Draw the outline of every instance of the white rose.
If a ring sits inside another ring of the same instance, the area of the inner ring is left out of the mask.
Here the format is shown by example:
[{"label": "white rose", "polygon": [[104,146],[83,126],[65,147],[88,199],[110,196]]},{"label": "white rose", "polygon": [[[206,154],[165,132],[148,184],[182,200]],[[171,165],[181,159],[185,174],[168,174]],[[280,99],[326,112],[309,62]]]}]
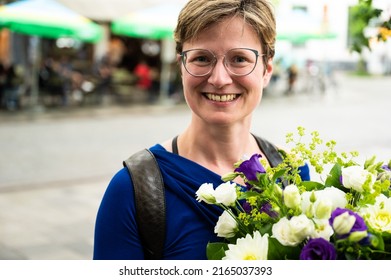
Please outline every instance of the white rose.
[{"label": "white rose", "polygon": [[[331,213],[337,208],[345,208],[348,202],[347,201],[345,192],[342,191],[334,187],[328,187],[322,190],[307,192],[302,193],[302,201],[301,206],[302,212],[307,214],[310,217],[314,217],[320,219],[326,218],[330,217]],[[311,203],[311,196],[315,196],[315,202]]]},{"label": "white rose", "polygon": [[286,186],[284,190],[283,191],[284,202],[287,207],[293,209],[297,208],[300,205],[301,197],[298,187],[295,185],[291,184],[291,185]]},{"label": "white rose", "polygon": [[289,220],[285,217],[283,217],[276,223],[272,226],[272,237],[277,239],[282,245],[287,246],[294,246],[298,245],[301,241],[302,240],[297,239],[297,237],[291,233],[290,225]]},{"label": "white rose", "polygon": [[329,219],[314,219],[315,227],[315,229],[310,236],[312,238],[322,238],[328,241],[329,241],[334,232],[333,229],[329,223]]},{"label": "white rose", "polygon": [[295,216],[288,220],[285,216],[272,226],[272,237],[276,238],[282,245],[287,246],[296,246],[302,242],[306,238],[310,236],[313,232],[315,228],[313,222],[304,215]]},{"label": "white rose", "polygon": [[217,203],[220,203],[226,206],[233,206],[235,203],[237,199],[236,184],[231,182],[226,182],[221,184],[215,189],[214,196],[215,198]]},{"label": "white rose", "polygon": [[296,235],[297,239],[303,240],[311,235],[315,229],[314,223],[306,216],[306,215],[302,214],[301,215],[292,217],[290,220],[290,226],[293,234]]},{"label": "white rose", "polygon": [[351,189],[355,190],[358,192],[363,192],[363,185],[369,177],[371,178],[370,187],[372,187],[372,186],[375,181],[375,175],[369,172],[362,167],[360,166],[349,166],[351,167],[343,168],[342,171],[342,182],[345,187]]},{"label": "white rose", "polygon": [[233,218],[231,214],[226,211],[224,211],[221,216],[220,216],[214,229],[214,232],[220,237],[229,238],[234,237],[237,231],[238,227],[236,220]]},{"label": "white rose", "polygon": [[214,204],[216,201],[214,194],[215,191],[213,187],[213,184],[209,183],[203,183],[199,188],[196,193],[196,200],[199,202],[203,201],[206,203],[210,204]]}]

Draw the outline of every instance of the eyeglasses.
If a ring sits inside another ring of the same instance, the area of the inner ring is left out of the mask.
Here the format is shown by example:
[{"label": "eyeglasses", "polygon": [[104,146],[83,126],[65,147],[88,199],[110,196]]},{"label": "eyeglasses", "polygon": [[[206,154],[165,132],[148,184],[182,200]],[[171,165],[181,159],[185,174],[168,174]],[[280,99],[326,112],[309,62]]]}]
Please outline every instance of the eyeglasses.
[{"label": "eyeglasses", "polygon": [[[258,58],[260,55],[257,50],[246,48],[235,48],[226,52],[223,56],[223,63],[228,72],[236,76],[245,76],[251,73],[255,68],[257,64]],[[193,76],[200,77],[205,76],[211,73],[217,62],[218,56],[213,53],[209,50],[203,49],[193,49],[184,51],[180,54],[182,62],[187,72]]]}]

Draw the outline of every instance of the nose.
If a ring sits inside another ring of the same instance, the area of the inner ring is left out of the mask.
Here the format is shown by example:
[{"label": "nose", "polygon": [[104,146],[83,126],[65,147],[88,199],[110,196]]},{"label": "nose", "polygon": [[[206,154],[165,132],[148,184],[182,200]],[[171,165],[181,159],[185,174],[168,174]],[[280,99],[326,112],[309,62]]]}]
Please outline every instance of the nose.
[{"label": "nose", "polygon": [[217,88],[221,88],[228,84],[232,83],[232,79],[230,74],[224,64],[224,60],[222,57],[221,59],[217,59],[213,69],[208,79],[208,82],[213,85]]}]

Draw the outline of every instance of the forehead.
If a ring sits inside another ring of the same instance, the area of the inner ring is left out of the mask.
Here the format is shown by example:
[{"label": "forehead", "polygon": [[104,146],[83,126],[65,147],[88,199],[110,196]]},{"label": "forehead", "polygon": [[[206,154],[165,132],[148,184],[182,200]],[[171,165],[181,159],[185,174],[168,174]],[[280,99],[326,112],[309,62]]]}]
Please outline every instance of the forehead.
[{"label": "forehead", "polygon": [[202,30],[192,39],[184,42],[184,49],[195,48],[205,48],[217,51],[225,51],[232,48],[246,47],[261,50],[261,44],[260,39],[252,26],[245,22],[242,18],[236,17],[228,18],[221,21],[217,22]]}]

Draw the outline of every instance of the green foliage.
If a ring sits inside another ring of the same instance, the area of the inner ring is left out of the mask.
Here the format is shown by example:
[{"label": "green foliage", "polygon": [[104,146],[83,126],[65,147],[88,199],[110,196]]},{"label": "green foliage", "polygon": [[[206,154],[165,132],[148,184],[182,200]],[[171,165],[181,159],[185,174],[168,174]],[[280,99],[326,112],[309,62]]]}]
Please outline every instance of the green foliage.
[{"label": "green foliage", "polygon": [[221,260],[225,255],[225,250],[229,249],[228,248],[228,244],[227,243],[223,243],[217,242],[215,243],[208,243],[207,246],[206,250],[207,254],[207,258],[210,260]]},{"label": "green foliage", "polygon": [[284,246],[279,243],[277,239],[273,238],[269,238],[268,261],[269,260],[298,260],[300,255],[301,249],[302,248],[296,247]]},{"label": "green foliage", "polygon": [[[383,10],[372,7],[372,0],[359,0],[357,4],[351,8],[349,18],[349,36],[351,40],[351,51],[361,54],[364,48],[370,49],[369,40],[370,38],[366,37],[364,33],[365,28],[369,26],[370,22],[374,19],[378,19]],[[391,23],[390,21],[383,23],[390,28]]]}]

